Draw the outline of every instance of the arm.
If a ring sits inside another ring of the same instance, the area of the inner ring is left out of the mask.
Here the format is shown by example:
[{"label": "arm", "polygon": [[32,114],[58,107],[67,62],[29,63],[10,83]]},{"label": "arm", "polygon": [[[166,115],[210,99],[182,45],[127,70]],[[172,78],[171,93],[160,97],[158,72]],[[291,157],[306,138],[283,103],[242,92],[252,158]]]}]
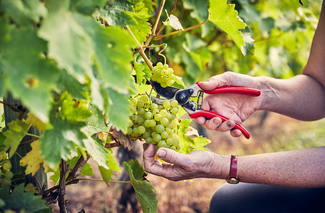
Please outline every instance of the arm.
[{"label": "arm", "polygon": [[[211,110],[230,118],[230,120],[222,123],[221,118],[214,118],[210,120],[206,120],[203,118],[197,118],[197,122],[203,124],[207,129],[221,131],[229,131],[234,127],[235,121],[239,123],[244,121],[257,110],[266,110],[275,112],[301,120],[310,121],[320,119],[325,117],[325,39],[323,39],[325,34],[325,7],[323,4],[319,22],[312,44],[310,56],[302,74],[286,80],[277,79],[266,77],[252,77],[245,75],[237,74],[229,72],[212,77],[206,82],[201,83],[202,88],[209,90],[223,86],[240,86],[256,88],[261,90],[262,95],[257,98],[234,95],[208,95],[202,105],[202,109]],[[231,133],[234,136],[241,136],[240,130],[232,130]]]},{"label": "arm", "polygon": [[[325,154],[325,147],[319,147],[292,151],[273,153],[244,156],[238,158],[238,168],[237,173],[241,182],[266,184],[293,187],[307,187],[311,188],[316,187],[325,187],[325,165],[322,160]],[[146,171],[166,178],[174,181],[195,178],[211,178],[224,179],[229,175],[230,165],[230,157],[222,156],[206,151],[195,151],[187,155],[179,153],[169,149],[160,148],[157,153],[158,157],[171,164],[161,164],[160,161],[155,160],[154,146],[150,145],[144,152],[144,163]]]}]

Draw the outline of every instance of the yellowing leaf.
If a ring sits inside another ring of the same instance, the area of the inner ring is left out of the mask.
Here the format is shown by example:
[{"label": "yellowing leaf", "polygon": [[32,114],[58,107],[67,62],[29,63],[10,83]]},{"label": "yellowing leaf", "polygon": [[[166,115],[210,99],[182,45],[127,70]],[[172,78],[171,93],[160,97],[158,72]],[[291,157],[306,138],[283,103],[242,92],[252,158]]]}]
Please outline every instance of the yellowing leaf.
[{"label": "yellowing leaf", "polygon": [[38,170],[39,170],[41,162],[45,168],[45,170],[48,170],[48,165],[45,163],[43,158],[41,158],[40,153],[40,148],[41,144],[37,141],[36,141],[32,143],[31,144],[32,150],[26,154],[26,156],[21,159],[20,162],[20,166],[27,166],[25,173],[27,174],[32,173],[32,175],[33,177]]},{"label": "yellowing leaf", "polygon": [[31,125],[38,127],[36,128],[40,130],[43,131],[45,130],[45,125],[40,119],[30,112],[27,115],[26,123],[29,124],[33,124]]}]

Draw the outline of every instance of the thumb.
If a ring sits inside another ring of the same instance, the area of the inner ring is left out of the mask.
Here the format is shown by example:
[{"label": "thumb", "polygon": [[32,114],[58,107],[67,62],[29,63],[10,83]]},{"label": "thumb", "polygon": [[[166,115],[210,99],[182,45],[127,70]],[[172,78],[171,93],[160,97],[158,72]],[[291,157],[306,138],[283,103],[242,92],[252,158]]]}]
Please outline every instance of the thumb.
[{"label": "thumb", "polygon": [[156,154],[161,159],[169,163],[174,164],[182,164],[184,161],[186,157],[186,155],[182,154],[170,149],[163,148],[159,148]]}]

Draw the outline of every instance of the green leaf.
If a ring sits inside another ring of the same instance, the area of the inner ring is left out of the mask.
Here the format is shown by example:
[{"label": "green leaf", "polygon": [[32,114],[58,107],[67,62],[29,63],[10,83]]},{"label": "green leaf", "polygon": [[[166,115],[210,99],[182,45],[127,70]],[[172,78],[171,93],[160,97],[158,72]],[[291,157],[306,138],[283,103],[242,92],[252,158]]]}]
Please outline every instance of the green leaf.
[{"label": "green leaf", "polygon": [[8,150],[10,147],[9,155],[10,159],[16,151],[21,141],[24,137],[28,131],[31,125],[32,124],[27,124],[24,122],[20,120],[17,119],[7,124],[9,129],[5,132],[3,134],[6,138],[5,142],[4,140],[4,145],[6,145],[5,149],[3,150]]},{"label": "green leaf", "polygon": [[101,8],[94,13],[94,17],[98,20],[102,19],[102,20],[106,21],[107,24],[111,26],[118,26],[135,25],[138,23],[137,22],[134,18],[132,13],[127,13],[129,12],[133,12],[131,5],[128,1],[124,0],[114,0],[116,1],[109,2],[109,4],[102,8]]},{"label": "green leaf", "polygon": [[[88,77],[90,78],[91,84],[91,91],[92,103],[97,106],[100,110],[103,110],[104,104],[104,99],[102,95],[102,88],[100,82],[101,82],[97,77],[97,71],[95,67],[93,65],[92,69],[93,68],[92,70],[88,70],[87,73]],[[96,70],[96,74],[95,72]]]},{"label": "green leaf", "polygon": [[107,164],[108,159],[107,158],[107,152],[103,145],[101,144],[100,144],[92,138],[90,137],[88,137],[88,139],[83,140],[84,143],[87,151],[90,156],[98,163],[98,165],[103,167],[107,169],[109,169],[108,165]]},{"label": "green leaf", "polygon": [[105,28],[97,23],[92,19],[86,18],[79,16],[78,21],[81,26],[83,26],[88,35],[91,42],[92,48],[94,52],[93,58],[98,72],[99,78],[103,80],[106,86],[110,87],[120,92],[127,93],[128,89],[130,86],[130,74],[132,70],[131,63],[133,59],[131,48],[135,46],[135,42],[131,35],[126,31],[116,27],[109,27]]},{"label": "green leaf", "polygon": [[1,188],[0,189],[0,199],[4,200],[5,205],[1,207],[0,208],[1,212],[7,209],[24,210],[31,213],[36,212],[41,210],[44,211],[48,211],[50,207],[47,206],[45,200],[42,200],[42,196],[34,195],[34,190],[30,191],[24,192],[24,184],[21,184],[14,188],[13,192],[11,194],[9,193],[10,189],[10,185],[5,185]]},{"label": "green leaf", "polygon": [[143,176],[144,172],[143,168],[140,165],[138,161],[133,161],[132,159],[129,163],[125,162],[123,164],[129,175],[131,180],[131,183],[136,193],[137,200],[138,200],[141,206],[144,213],[154,213],[158,212],[158,201],[156,197],[156,194],[152,186],[147,180],[143,180]]},{"label": "green leaf", "polygon": [[86,0],[70,0],[70,10],[73,11],[77,11],[80,13],[82,13],[88,15],[92,15],[96,8],[99,7],[100,7],[106,4],[107,0],[90,0],[92,1]]},{"label": "green leaf", "polygon": [[62,100],[61,105],[61,109],[60,114],[64,120],[65,119],[71,121],[80,121],[84,120],[88,118],[92,115],[92,113],[89,109],[88,111],[88,105],[87,101],[83,100],[74,100],[71,95],[66,92],[62,95],[61,100]]},{"label": "green leaf", "polygon": [[40,139],[41,147],[40,149],[42,158],[44,158],[46,162],[48,162],[51,168],[55,167],[59,163],[61,159],[67,160],[67,159],[71,158],[71,154],[77,152],[77,148],[85,148],[85,145],[83,141],[86,137],[81,130],[86,124],[85,122],[74,122],[66,120],[62,120],[59,116],[56,115],[55,111],[52,111],[50,118],[50,122],[54,128],[50,129],[46,129],[42,135]]},{"label": "green leaf", "polygon": [[134,68],[136,72],[136,76],[137,84],[144,84],[145,82],[145,77],[150,78],[152,74],[150,73],[152,72],[141,56],[139,54],[135,57],[136,59],[134,61]]},{"label": "green leaf", "polygon": [[61,74],[57,82],[57,88],[62,92],[66,91],[70,94],[75,98],[82,99],[88,99],[88,96],[89,86],[85,84],[81,84],[78,80],[64,70],[63,71]]},{"label": "green leaf", "polygon": [[131,113],[128,109],[131,105],[128,100],[129,96],[128,94],[122,94],[110,88],[107,88],[108,93],[109,97],[109,107],[106,111],[106,113],[107,121],[112,125],[118,130],[122,130],[124,133],[127,130],[129,117]]},{"label": "green leaf", "polygon": [[52,62],[44,57],[43,51],[46,51],[46,42],[40,39],[36,35],[36,31],[27,28],[25,29],[21,29],[11,28],[10,34],[11,38],[9,43],[5,44],[2,49],[0,57],[0,69],[4,72],[3,76],[6,77],[6,87],[12,92],[15,97],[20,99],[27,108],[36,116],[45,123],[48,122],[48,114],[50,110],[51,92],[55,87],[56,76],[59,72]]},{"label": "green leaf", "polygon": [[209,21],[210,21],[219,27],[229,35],[240,49],[242,51],[243,55],[251,54],[252,53],[251,48],[253,44],[253,39],[244,38],[244,37],[240,31],[240,29],[245,29],[246,25],[238,16],[238,12],[234,9],[235,5],[233,4],[227,4],[227,0],[220,0],[214,1],[210,0],[209,14]]},{"label": "green leaf", "polygon": [[191,139],[190,137],[186,136],[187,131],[189,126],[192,121],[191,119],[186,119],[188,120],[182,120],[180,124],[180,127],[178,131],[178,138],[181,149],[180,148],[179,152],[186,154],[190,153],[191,151],[198,150],[207,150],[207,151],[209,150],[203,147],[209,143],[210,143],[210,140],[201,136],[199,137],[195,137]]},{"label": "green leaf", "polygon": [[116,162],[116,160],[112,155],[112,150],[110,149],[105,149],[107,150],[107,154],[108,164],[109,169],[105,168],[101,166],[99,166],[99,169],[102,177],[105,183],[109,186],[109,180],[113,179],[110,177],[112,176],[114,171],[121,173],[118,162]]},{"label": "green leaf", "polygon": [[46,17],[47,13],[46,6],[38,0],[30,0],[26,1],[20,0],[2,0],[1,5],[1,10],[6,11],[11,18],[20,26],[37,23],[40,19],[40,17]]},{"label": "green leaf", "polygon": [[49,0],[47,3],[49,9],[47,18],[43,22],[39,30],[38,35],[48,41],[48,56],[56,60],[59,66],[66,69],[67,71],[81,82],[84,82],[84,70],[91,68],[91,57],[94,52],[92,48],[90,39],[83,27],[78,21],[78,19],[89,19],[96,22],[89,17],[81,15],[76,12],[69,11],[69,1],[61,0]]},{"label": "green leaf", "polygon": [[99,132],[108,132],[110,131],[110,127],[106,126],[104,116],[102,112],[98,109],[98,107],[92,104],[90,104],[88,109],[92,112],[92,115],[88,118],[86,120],[87,126],[82,129],[82,131],[88,135],[89,137]]}]

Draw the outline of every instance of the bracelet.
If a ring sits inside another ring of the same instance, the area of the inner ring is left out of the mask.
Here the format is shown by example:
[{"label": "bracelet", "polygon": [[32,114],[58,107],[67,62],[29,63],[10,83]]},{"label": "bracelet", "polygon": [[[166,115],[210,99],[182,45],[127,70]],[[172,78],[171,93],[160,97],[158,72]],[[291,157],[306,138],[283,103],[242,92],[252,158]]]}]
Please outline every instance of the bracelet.
[{"label": "bracelet", "polygon": [[229,176],[226,179],[227,183],[234,184],[235,184],[239,183],[239,179],[237,175],[237,168],[238,156],[236,155],[231,155],[230,168]]}]

